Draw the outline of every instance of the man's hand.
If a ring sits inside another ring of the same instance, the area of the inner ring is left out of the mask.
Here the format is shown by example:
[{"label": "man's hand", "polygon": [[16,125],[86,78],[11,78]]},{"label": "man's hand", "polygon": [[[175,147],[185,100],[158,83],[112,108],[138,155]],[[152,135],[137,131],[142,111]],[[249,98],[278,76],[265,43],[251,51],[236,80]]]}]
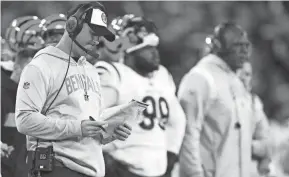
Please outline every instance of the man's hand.
[{"label": "man's hand", "polygon": [[6,144],[1,142],[1,158],[4,157],[9,157],[9,156],[12,152],[14,149],[14,147],[13,146],[9,146]]},{"label": "man's hand", "polygon": [[115,128],[113,137],[114,137],[119,140],[124,141],[128,138],[131,133],[132,127],[125,123],[121,125],[116,128]]},{"label": "man's hand", "polygon": [[1,142],[1,158],[7,156],[8,152],[8,145],[4,143]]},{"label": "man's hand", "polygon": [[85,137],[95,137],[100,135],[101,133],[101,131],[103,131],[101,127],[105,128],[106,126],[107,128],[107,124],[105,122],[101,121],[84,120],[81,122],[81,126],[82,136]]},{"label": "man's hand", "polygon": [[270,167],[271,159],[267,158],[263,159],[262,159],[258,161],[258,165],[257,168],[260,175],[266,175],[270,173]]}]

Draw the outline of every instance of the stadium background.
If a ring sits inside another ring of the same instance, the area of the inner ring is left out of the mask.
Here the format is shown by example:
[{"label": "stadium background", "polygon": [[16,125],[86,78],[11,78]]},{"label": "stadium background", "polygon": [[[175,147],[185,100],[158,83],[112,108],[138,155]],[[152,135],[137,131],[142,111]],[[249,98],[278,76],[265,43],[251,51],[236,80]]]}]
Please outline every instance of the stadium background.
[{"label": "stadium background", "polygon": [[[182,77],[200,58],[204,50],[204,45],[205,37],[211,33],[214,26],[221,22],[228,20],[234,20],[248,31],[249,36],[253,44],[252,63],[254,72],[253,81],[253,90],[260,96],[264,103],[265,112],[270,119],[277,120],[283,124],[289,117],[289,11],[289,2],[276,1],[266,2],[257,1],[253,2],[217,2],[163,1],[159,2],[147,1],[110,1],[108,2],[103,2],[107,8],[109,15],[109,21],[116,16],[132,13],[145,16],[153,20],[157,26],[160,39],[160,51],[162,64],[166,66],[172,74],[176,85],[178,85]],[[1,36],[5,37],[5,31],[13,19],[20,16],[31,15],[35,15],[42,18],[54,13],[64,13],[79,2],[75,1],[68,1],[64,2],[56,1],[1,1]]]},{"label": "stadium background", "polygon": [[[195,2],[185,1],[181,2],[173,1],[163,1],[159,2],[147,1],[112,1],[103,3],[108,7],[109,22],[113,17],[127,13],[133,13],[137,15],[143,15],[155,21],[157,26],[161,41],[160,46],[160,51],[162,62],[171,71],[177,86],[182,76],[199,60],[204,44],[205,36],[211,33],[214,26],[219,23],[226,20],[234,20],[247,30],[253,43],[254,47],[252,57],[254,72],[254,89],[264,102],[266,112],[269,117],[274,119],[283,120],[289,116],[289,93],[288,77],[289,71],[289,62],[288,58],[289,54],[289,2]],[[11,21],[17,17],[27,15],[36,15],[43,18],[53,13],[64,13],[74,5],[78,3],[77,1],[67,2],[48,1],[44,2],[30,1],[1,1],[1,35],[5,36],[5,31]]]}]

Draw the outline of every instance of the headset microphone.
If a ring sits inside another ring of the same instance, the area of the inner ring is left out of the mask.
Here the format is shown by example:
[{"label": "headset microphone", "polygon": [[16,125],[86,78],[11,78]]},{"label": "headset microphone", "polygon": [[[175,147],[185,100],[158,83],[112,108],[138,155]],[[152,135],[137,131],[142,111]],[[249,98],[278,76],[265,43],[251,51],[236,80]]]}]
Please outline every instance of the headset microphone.
[{"label": "headset microphone", "polygon": [[97,52],[90,51],[86,49],[81,45],[79,44],[77,40],[73,37],[71,37],[71,38],[75,44],[89,55],[95,58],[95,59],[99,58],[99,54],[95,53]]}]

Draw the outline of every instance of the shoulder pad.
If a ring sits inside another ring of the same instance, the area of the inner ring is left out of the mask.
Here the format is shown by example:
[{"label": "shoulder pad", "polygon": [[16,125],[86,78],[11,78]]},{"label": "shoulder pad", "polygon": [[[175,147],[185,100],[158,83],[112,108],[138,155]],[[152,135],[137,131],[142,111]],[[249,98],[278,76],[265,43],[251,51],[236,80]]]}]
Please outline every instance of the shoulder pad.
[{"label": "shoulder pad", "polygon": [[111,86],[115,86],[120,84],[121,82],[121,76],[119,71],[117,67],[113,62],[100,61],[96,63],[95,66],[99,75],[101,83],[101,85]]},{"label": "shoulder pad", "polygon": [[172,89],[175,94],[176,90],[176,86],[172,75],[168,70],[167,68],[161,65],[160,64],[159,71],[163,73],[165,79],[167,79],[169,85]]}]

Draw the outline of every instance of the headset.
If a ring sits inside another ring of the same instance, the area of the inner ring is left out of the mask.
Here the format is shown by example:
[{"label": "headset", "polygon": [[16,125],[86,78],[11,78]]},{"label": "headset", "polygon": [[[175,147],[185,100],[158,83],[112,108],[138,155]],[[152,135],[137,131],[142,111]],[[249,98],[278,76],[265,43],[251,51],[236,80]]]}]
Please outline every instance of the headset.
[{"label": "headset", "polygon": [[83,17],[87,12],[93,8],[98,8],[102,10],[103,11],[105,11],[105,9],[103,5],[97,2],[94,2],[95,4],[90,3],[86,4],[83,5],[78,8],[75,13],[70,16],[66,22],[66,29],[70,37],[75,43],[76,45],[88,54],[96,58],[100,57],[98,56],[100,55],[92,51],[90,51],[86,49],[77,42],[76,37],[81,31],[83,27],[83,24],[85,20]]},{"label": "headset", "polygon": [[226,47],[225,40],[224,36],[226,31],[231,28],[240,28],[236,23],[232,22],[223,22],[215,27],[214,30],[213,35],[209,36],[210,40],[209,44],[211,49],[213,52],[222,53],[226,53],[227,48]]}]

